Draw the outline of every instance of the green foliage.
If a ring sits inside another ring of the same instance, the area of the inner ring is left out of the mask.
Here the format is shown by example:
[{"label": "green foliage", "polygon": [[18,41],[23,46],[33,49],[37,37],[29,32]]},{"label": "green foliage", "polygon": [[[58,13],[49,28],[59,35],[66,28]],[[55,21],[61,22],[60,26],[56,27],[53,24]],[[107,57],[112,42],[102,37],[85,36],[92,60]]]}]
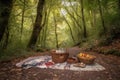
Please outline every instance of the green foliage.
[{"label": "green foliage", "polygon": [[[106,31],[106,35],[105,33],[102,26],[101,16],[100,15],[99,8],[97,0],[83,0],[84,8],[84,12],[86,25],[87,33],[87,38],[84,38],[83,35],[83,24],[81,16],[81,8],[80,1],[78,0],[46,0],[46,2],[44,6],[43,16],[43,20],[42,23],[43,27],[41,33],[40,33],[38,41],[36,45],[40,45],[40,48],[37,48],[37,50],[44,51],[43,47],[44,48],[49,49],[56,48],[55,29],[54,25],[55,25],[54,19],[54,15],[56,19],[57,29],[58,41],[59,47],[71,47],[76,44],[81,42],[80,47],[84,46],[82,47],[90,49],[95,46],[97,45],[101,46],[110,44],[115,38],[119,38],[120,30],[120,15],[118,7],[118,0],[100,0],[101,4],[102,11],[103,15],[103,18],[105,22]],[[26,49],[26,45],[28,44],[32,31],[36,16],[36,10],[38,1],[34,0],[29,0],[25,2],[24,20],[23,25],[23,30],[21,34],[21,32],[22,16],[23,18],[22,13],[24,4],[23,1],[25,0],[15,0],[14,5],[9,22],[9,33],[10,33],[9,37],[9,41],[7,49],[1,53],[1,58],[5,57],[3,56],[13,57],[11,56],[21,55],[27,52],[21,52],[19,51],[17,52],[18,49]],[[0,43],[3,44],[4,43],[4,39],[6,38],[3,38],[3,41]],[[2,10],[1,8],[0,12],[0,14]],[[1,19],[0,19],[1,22],[3,20]],[[1,45],[0,45],[1,48],[3,46]],[[71,32],[70,30],[71,27]],[[7,54],[2,54],[5,53]],[[74,37],[74,41],[73,39]]]}]

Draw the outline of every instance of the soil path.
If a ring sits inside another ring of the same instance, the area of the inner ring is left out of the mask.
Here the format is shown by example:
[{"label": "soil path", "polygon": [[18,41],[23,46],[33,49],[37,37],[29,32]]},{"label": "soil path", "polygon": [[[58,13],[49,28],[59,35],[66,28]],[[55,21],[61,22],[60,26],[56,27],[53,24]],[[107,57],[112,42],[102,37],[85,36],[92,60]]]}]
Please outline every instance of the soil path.
[{"label": "soil path", "polygon": [[[62,70],[45,69],[35,68],[26,69],[18,68],[14,65],[22,59],[17,59],[10,61],[0,62],[0,80],[120,80],[120,57],[115,56],[111,55],[106,55],[100,54],[93,52],[86,52],[94,55],[97,57],[96,62],[100,64],[106,68],[106,70],[102,71],[78,71]],[[70,54],[70,56],[76,55],[77,53],[82,52],[78,47],[73,47],[75,48],[70,48],[68,49]],[[37,56],[44,55],[48,54],[49,56],[49,52],[45,52],[43,53],[37,53],[34,55],[32,56]]]}]

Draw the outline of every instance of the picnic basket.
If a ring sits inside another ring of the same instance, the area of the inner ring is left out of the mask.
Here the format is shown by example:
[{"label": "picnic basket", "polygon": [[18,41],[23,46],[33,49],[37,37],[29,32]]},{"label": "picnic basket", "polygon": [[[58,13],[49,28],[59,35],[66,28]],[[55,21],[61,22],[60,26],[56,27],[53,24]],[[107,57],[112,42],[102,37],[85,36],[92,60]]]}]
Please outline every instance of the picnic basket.
[{"label": "picnic basket", "polygon": [[77,55],[78,58],[80,62],[82,62],[86,64],[93,64],[96,58],[94,55],[92,55],[85,53],[81,53]]},{"label": "picnic basket", "polygon": [[66,52],[64,53],[56,53],[56,51],[51,51],[52,61],[56,63],[62,63],[66,61],[69,55],[70,54]]}]

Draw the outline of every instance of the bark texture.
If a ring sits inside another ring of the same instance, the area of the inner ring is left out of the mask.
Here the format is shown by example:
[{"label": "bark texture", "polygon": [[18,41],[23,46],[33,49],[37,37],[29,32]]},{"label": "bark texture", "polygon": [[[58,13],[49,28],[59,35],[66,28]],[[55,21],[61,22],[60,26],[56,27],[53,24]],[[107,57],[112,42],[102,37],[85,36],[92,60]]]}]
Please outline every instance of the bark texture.
[{"label": "bark texture", "polygon": [[43,13],[42,15],[43,8],[45,1],[46,0],[39,0],[37,7],[37,14],[35,22],[33,29],[33,30],[30,40],[28,44],[28,48],[32,48],[30,49],[34,48],[38,38],[41,30],[42,30],[42,24],[41,26],[42,21]]}]

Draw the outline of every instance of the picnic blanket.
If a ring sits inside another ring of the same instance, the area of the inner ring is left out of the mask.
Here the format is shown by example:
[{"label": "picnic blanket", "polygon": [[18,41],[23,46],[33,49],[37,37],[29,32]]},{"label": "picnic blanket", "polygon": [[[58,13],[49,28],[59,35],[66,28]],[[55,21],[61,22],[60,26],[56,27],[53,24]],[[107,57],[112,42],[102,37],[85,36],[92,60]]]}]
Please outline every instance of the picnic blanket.
[{"label": "picnic blanket", "polygon": [[52,57],[50,56],[46,56],[48,55],[44,56],[32,57],[30,57],[16,64],[17,67],[21,67],[25,69],[31,68],[31,67],[46,68],[56,69],[67,70],[82,71],[98,71],[105,70],[105,68],[99,64],[97,63],[96,63],[92,65],[86,65],[86,67],[84,68],[76,67],[72,66],[75,64],[69,64],[66,62],[62,63],[58,63],[56,64],[52,61]]}]

